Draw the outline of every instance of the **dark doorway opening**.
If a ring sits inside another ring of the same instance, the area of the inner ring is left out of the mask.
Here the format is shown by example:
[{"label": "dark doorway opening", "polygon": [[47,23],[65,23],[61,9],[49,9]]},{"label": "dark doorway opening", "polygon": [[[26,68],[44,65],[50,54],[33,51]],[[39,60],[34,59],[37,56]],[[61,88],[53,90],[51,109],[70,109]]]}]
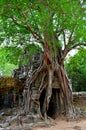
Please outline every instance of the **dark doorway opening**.
[{"label": "dark doorway opening", "polygon": [[40,110],[43,117],[43,105],[46,93],[46,90],[44,88],[41,94],[39,99],[40,105]]},{"label": "dark doorway opening", "polygon": [[[52,92],[52,94],[51,99],[49,104],[49,108],[47,112],[47,115],[52,118],[54,119],[59,116],[61,108],[60,101],[61,103],[60,98],[60,89],[54,89],[53,87]],[[42,110],[45,97],[46,91],[45,89],[44,89],[41,94],[40,97],[39,102],[40,100],[40,109],[43,116],[43,111]]]}]

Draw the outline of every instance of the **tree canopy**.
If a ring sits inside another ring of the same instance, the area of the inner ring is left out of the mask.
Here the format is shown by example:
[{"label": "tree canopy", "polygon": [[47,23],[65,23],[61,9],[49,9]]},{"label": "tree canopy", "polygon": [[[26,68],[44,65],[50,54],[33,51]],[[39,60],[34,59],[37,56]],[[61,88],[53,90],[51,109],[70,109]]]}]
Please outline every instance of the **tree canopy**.
[{"label": "tree canopy", "polygon": [[[33,45],[29,45],[35,43],[35,44],[39,43],[42,47],[44,49],[47,42],[52,51],[53,56],[55,56],[59,53],[59,62],[63,61],[69,51],[74,48],[81,45],[86,45],[86,38],[85,34],[86,28],[86,11],[85,13],[86,7],[86,2],[82,0],[83,1],[74,0],[70,1],[70,0],[63,1],[65,0],[56,1],[58,0],[51,1],[53,0],[33,0],[35,1],[29,0],[24,0],[26,1],[20,0],[1,0],[0,3],[0,44],[7,47],[1,48],[1,52],[0,60],[2,64],[6,61],[13,64],[18,64],[20,55],[24,54],[28,49],[26,48],[29,48],[29,58],[31,54],[38,51],[36,51],[37,45],[36,47]],[[23,60],[22,63],[24,63],[28,60]],[[3,60],[3,56],[1,55],[4,55],[4,62]]]},{"label": "tree canopy", "polygon": [[56,1],[58,0],[51,1],[53,0],[33,0],[35,1],[29,0],[30,1],[26,0],[24,1],[22,0],[1,0],[0,3],[0,13],[1,11],[0,19],[0,23],[1,23],[0,27],[1,29],[0,38],[1,44],[5,39],[7,44],[11,43],[9,41],[11,40],[13,45],[16,46],[24,44],[29,44],[29,42],[34,43],[32,42],[40,43],[43,47],[45,46],[47,42],[55,56],[56,51],[57,53],[58,51],[58,47],[59,47],[63,50],[62,53],[60,60],[63,60],[69,51],[77,46],[82,45],[86,45],[86,39],[85,35],[86,27],[86,12],[85,14],[86,6],[86,2],[77,0],[71,0],[73,1],[68,0],[64,1],[65,0]]}]

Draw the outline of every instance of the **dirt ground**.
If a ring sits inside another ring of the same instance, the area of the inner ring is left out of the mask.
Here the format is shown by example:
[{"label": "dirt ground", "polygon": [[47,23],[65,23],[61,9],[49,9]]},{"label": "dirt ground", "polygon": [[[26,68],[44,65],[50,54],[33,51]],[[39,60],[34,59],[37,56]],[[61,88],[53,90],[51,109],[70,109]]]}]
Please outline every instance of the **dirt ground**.
[{"label": "dirt ground", "polygon": [[50,127],[47,128],[43,127],[45,128],[41,127],[38,127],[33,130],[86,130],[86,119],[80,119],[82,120],[74,121],[70,121],[60,120],[56,120],[54,125]]}]

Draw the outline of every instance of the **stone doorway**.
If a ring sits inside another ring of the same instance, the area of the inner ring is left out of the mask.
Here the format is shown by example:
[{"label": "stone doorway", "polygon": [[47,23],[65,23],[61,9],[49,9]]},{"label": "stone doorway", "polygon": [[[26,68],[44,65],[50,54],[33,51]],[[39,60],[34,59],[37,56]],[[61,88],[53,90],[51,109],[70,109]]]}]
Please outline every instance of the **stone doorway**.
[{"label": "stone doorway", "polygon": [[[49,104],[49,108],[47,112],[47,115],[52,118],[54,119],[60,115],[61,108],[61,104],[60,93],[60,89],[58,88],[59,89],[53,88],[52,90],[52,94],[51,99]],[[39,101],[40,101],[40,109],[43,116],[43,111],[42,110],[45,97],[46,91],[46,89],[43,89],[42,93],[41,93]]]}]

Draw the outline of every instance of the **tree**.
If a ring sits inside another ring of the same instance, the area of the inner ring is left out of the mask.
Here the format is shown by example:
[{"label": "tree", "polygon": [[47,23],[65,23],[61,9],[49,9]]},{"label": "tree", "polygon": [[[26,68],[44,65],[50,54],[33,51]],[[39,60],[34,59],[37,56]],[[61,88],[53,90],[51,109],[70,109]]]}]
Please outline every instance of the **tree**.
[{"label": "tree", "polygon": [[6,45],[1,46],[0,49],[0,64],[1,62],[0,66],[0,70],[2,74],[2,76],[12,76],[12,71],[17,68],[18,68],[18,67],[21,63],[21,66],[25,65],[29,65],[27,66],[30,67],[30,63],[33,56],[34,55],[42,49],[37,45],[33,44],[28,44],[30,45],[24,46],[19,47],[11,45],[10,46]]},{"label": "tree", "polygon": [[18,61],[17,62],[19,55],[19,50],[13,47],[10,47],[4,46],[0,48],[0,71],[2,72],[2,76],[11,76],[12,74],[12,70],[18,67],[17,63]]},{"label": "tree", "polygon": [[[1,36],[1,40],[2,40],[4,36],[6,40],[9,40],[11,36],[13,42],[12,43],[16,45],[28,44],[28,41],[32,43],[33,42],[39,43],[42,46],[43,50],[43,55],[41,59],[41,63],[38,68],[35,69],[30,77],[30,78],[31,79],[27,78],[27,81],[25,93],[25,112],[28,113],[40,114],[40,113],[45,117],[47,116],[49,112],[49,108],[52,99],[54,94],[59,96],[55,97],[54,97],[59,106],[58,110],[61,114],[63,110],[67,116],[67,114],[69,115],[72,110],[72,97],[70,89],[70,84],[64,68],[64,60],[68,52],[72,49],[78,46],[82,45],[86,45],[85,28],[86,27],[85,20],[86,20],[85,15],[85,7],[86,3],[83,1],[74,1],[76,0],[69,1],[59,0],[61,1],[53,0],[55,1],[49,0],[33,0],[35,1],[29,0],[30,1],[26,0],[25,1],[21,0],[7,1],[4,0],[0,2],[2,16],[1,17],[1,21],[3,32],[3,36]],[[36,95],[34,95],[36,86],[38,88]],[[52,88],[55,84],[56,91]],[[42,96],[44,96],[43,101],[41,101]],[[40,104],[39,102],[40,99]]]},{"label": "tree", "polygon": [[66,63],[66,69],[71,80],[72,80],[73,86],[73,91],[86,91],[86,73],[85,75],[86,71],[86,49],[82,47],[81,48],[80,47],[78,51],[73,57],[69,57],[68,63]]}]

